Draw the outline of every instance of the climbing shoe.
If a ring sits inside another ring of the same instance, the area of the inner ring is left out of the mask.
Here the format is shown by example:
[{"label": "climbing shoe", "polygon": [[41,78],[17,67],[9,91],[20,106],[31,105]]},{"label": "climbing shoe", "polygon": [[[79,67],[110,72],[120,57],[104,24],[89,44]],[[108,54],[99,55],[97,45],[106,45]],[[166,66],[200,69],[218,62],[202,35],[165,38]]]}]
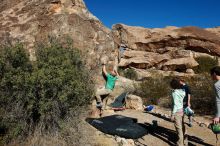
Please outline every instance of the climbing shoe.
[{"label": "climbing shoe", "polygon": [[100,102],[99,101],[96,105],[97,108],[102,108],[102,103]]}]

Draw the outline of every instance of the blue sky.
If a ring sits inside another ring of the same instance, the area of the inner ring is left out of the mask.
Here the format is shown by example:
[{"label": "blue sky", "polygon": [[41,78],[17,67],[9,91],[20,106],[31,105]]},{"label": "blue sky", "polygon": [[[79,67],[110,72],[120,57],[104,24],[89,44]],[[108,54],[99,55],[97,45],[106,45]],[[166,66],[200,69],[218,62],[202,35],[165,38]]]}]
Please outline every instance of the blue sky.
[{"label": "blue sky", "polygon": [[215,27],[220,26],[220,0],[84,0],[89,10],[97,17],[101,20],[104,25],[110,28],[113,24],[120,23],[133,26],[141,26],[149,28],[160,28],[168,26],[176,26],[180,27],[185,26],[196,26],[204,28]]}]

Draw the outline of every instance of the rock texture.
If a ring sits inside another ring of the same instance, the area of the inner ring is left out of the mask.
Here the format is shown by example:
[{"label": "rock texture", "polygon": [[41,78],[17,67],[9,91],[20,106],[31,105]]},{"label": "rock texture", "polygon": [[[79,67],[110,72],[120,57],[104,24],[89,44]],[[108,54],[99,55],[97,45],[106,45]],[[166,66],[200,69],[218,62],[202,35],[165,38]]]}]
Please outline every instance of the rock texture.
[{"label": "rock texture", "polygon": [[182,48],[182,49],[189,50],[211,54],[220,55],[220,44],[219,37],[215,32],[206,30],[195,27],[185,27],[181,28],[173,27],[149,29],[140,27],[136,27],[128,26],[121,24],[117,24],[113,26],[113,28],[114,38],[125,44],[131,49],[136,50],[141,50],[151,52],[164,53],[170,51],[170,49],[174,50]]},{"label": "rock texture", "polygon": [[[83,0],[2,0],[0,4],[0,43],[11,42],[9,41],[15,42],[19,41],[24,43],[27,49],[30,53],[30,58],[34,61],[35,55],[34,44],[47,41],[54,37],[63,40],[67,38],[72,38],[74,47],[78,48],[88,54],[87,60],[87,64],[90,69],[95,71],[95,78],[100,86],[104,81],[101,75],[101,64],[106,64],[112,66],[117,65],[123,69],[134,67],[138,74],[140,79],[150,75],[149,71],[153,70],[169,75],[174,72],[176,74],[180,76],[185,74],[193,75],[194,73],[192,69],[198,65],[194,58],[201,56],[220,56],[220,27],[205,29],[194,27],[186,27],[180,28],[176,27],[172,27],[149,29],[148,28],[128,26],[123,24],[115,24],[111,31],[103,25],[96,17],[89,12]],[[116,52],[120,44],[126,48],[122,58],[118,60]]]},{"label": "rock texture", "polygon": [[129,94],[126,99],[125,101],[126,103],[126,108],[128,109],[143,110],[143,102],[141,98],[141,97],[135,95]]},{"label": "rock texture", "polygon": [[214,33],[220,37],[220,27],[214,27],[216,28],[211,28],[205,29]]},{"label": "rock texture", "polygon": [[9,41],[19,41],[24,43],[29,51],[31,55],[31,59],[35,59],[33,47],[36,42],[43,42],[48,40],[49,36],[64,39],[70,37],[73,41],[74,47],[81,49],[89,54],[88,61],[88,65],[91,69],[95,69],[100,63],[100,59],[103,54],[109,54],[109,58],[114,61],[114,43],[112,38],[110,35],[110,30],[103,26],[101,22],[93,15],[89,12],[83,0],[2,0],[0,6],[0,39],[1,43]]},{"label": "rock texture", "polygon": [[216,56],[220,56],[220,28],[204,29],[199,28],[195,27],[182,27],[184,28],[172,27],[150,29],[141,27],[128,26],[123,24],[115,24],[112,29],[112,33],[115,41],[119,44],[123,44],[126,46],[126,50],[118,66],[125,67],[132,67],[136,69],[143,69],[142,74],[144,77],[149,75],[143,75],[143,72],[149,72],[149,69],[162,70],[168,72],[176,71],[181,74],[184,73],[193,74],[193,68],[199,65],[194,59],[201,56],[207,56],[211,57]]}]

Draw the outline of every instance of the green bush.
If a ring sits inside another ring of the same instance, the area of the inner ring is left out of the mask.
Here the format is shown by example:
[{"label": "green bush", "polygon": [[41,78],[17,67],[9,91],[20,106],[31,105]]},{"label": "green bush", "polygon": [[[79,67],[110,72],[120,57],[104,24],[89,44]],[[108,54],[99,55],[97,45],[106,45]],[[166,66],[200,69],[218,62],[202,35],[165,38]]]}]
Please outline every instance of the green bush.
[{"label": "green bush", "polygon": [[24,137],[31,132],[38,126],[42,132],[50,131],[51,133],[60,129],[60,124],[71,112],[88,104],[93,94],[94,88],[90,75],[83,62],[81,53],[76,49],[71,48],[70,46],[64,47],[59,44],[54,43],[37,49],[36,54],[37,62],[30,62],[29,58],[22,45],[10,46],[1,48],[0,61],[1,74],[0,83],[0,112],[2,113],[0,116],[0,129],[4,129],[6,133],[4,138],[6,142],[11,139],[17,137]]},{"label": "green bush", "polygon": [[214,114],[215,110],[215,103],[214,105],[215,99],[215,94],[214,87],[214,83],[208,73],[203,73],[205,74],[200,74],[200,75],[189,78],[185,78],[186,83],[189,85],[192,93],[191,102],[192,109],[194,109],[197,115],[198,114],[203,115],[207,115]]},{"label": "green bush", "polygon": [[137,95],[143,98],[145,104],[153,104],[157,105],[159,102],[159,101],[161,98],[169,96],[170,92],[170,90],[169,83],[170,79],[169,77],[165,77],[165,78],[161,75],[157,75],[154,77],[149,78],[144,81],[137,87],[136,92]]},{"label": "green bush", "polygon": [[195,68],[194,69],[196,73],[209,73],[210,69],[213,68],[213,67],[218,65],[218,59],[216,58],[212,58],[207,56],[207,57],[205,56],[200,57],[196,58],[196,60],[198,63],[200,65]]},{"label": "green bush", "polygon": [[[209,115],[214,113],[215,111],[215,104],[214,106],[215,98],[215,93],[213,89],[213,85],[214,83],[208,73],[203,73],[205,74],[200,74],[196,76],[192,77],[182,77],[183,80],[188,84],[190,88],[192,93],[191,98],[191,105],[196,114],[205,115]],[[138,95],[138,96],[142,97],[143,100],[145,104],[153,104],[163,106],[167,108],[167,107],[171,107],[171,99],[170,92],[171,94],[171,89],[169,85],[170,82],[173,77],[164,77],[160,75],[154,75],[156,76],[147,79],[138,85],[136,90],[134,94]]]},{"label": "green bush", "polygon": [[136,80],[138,76],[137,75],[136,71],[134,69],[130,68],[127,69],[122,72],[122,73],[124,76],[125,77],[132,80]]}]

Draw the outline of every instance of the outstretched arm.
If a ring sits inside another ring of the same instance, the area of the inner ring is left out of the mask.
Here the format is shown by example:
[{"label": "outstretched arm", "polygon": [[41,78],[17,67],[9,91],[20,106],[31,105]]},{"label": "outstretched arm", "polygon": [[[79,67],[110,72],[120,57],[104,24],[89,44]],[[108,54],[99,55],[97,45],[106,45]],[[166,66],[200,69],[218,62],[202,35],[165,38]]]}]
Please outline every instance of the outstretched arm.
[{"label": "outstretched arm", "polygon": [[105,64],[104,63],[102,70],[105,75],[106,77],[107,75],[107,73]]},{"label": "outstretched arm", "polygon": [[116,69],[115,72],[118,78],[119,74],[117,70]]}]

